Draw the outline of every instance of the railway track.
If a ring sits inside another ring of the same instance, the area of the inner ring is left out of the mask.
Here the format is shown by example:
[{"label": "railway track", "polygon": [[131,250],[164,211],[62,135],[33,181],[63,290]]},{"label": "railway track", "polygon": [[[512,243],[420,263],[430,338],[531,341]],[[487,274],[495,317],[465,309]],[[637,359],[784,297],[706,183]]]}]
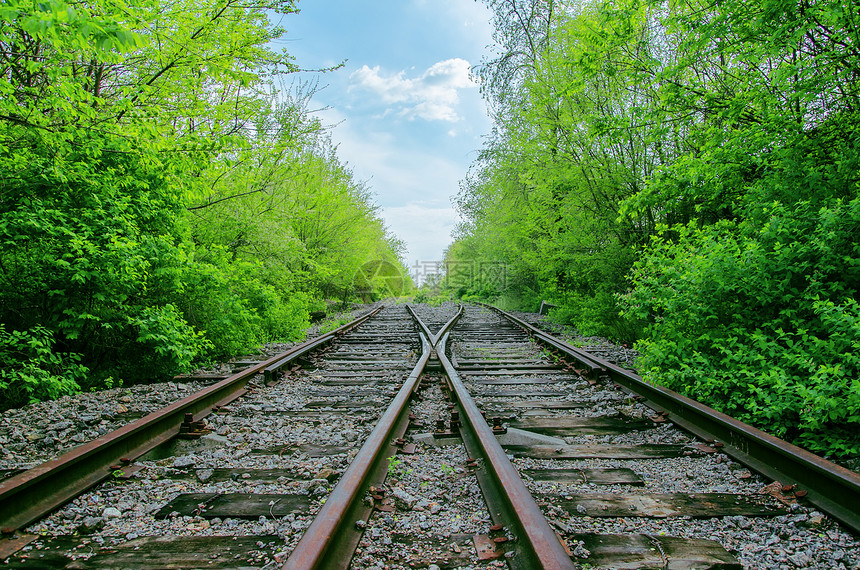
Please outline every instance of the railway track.
[{"label": "railway track", "polygon": [[[748,454],[756,447],[737,436],[709,442],[692,435],[713,433],[655,388],[635,396],[635,376],[490,309],[394,305],[330,335],[258,364],[218,383],[164,415],[170,427],[158,437],[166,442],[137,458],[146,437],[135,423],[120,429],[120,449],[106,452],[108,465],[76,486],[64,482],[94,465],[84,458],[53,460],[53,466],[72,463],[51,480],[50,463],[0,481],[0,519],[6,535],[1,544],[8,567],[129,568],[183,567],[386,568],[454,568],[508,566],[512,568],[857,568],[860,554],[855,536],[815,507],[829,510],[851,526],[859,477],[836,469],[844,499],[837,509],[828,509],[833,492],[773,483],[730,457],[729,453],[758,469],[767,460]],[[31,508],[43,480],[63,506]],[[771,475],[799,472],[786,458],[761,470]],[[22,485],[32,491],[18,495],[12,490]],[[180,430],[187,439],[172,439]]]}]

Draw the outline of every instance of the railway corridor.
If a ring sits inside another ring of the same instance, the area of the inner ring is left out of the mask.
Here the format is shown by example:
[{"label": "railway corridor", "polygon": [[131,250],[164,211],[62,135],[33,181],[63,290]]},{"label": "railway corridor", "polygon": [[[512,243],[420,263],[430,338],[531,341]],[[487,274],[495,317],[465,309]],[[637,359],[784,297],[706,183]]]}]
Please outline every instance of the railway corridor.
[{"label": "railway corridor", "polygon": [[[353,329],[333,334],[311,352],[261,363],[243,395],[229,404],[214,406],[194,424],[198,429],[119,465],[111,478],[21,529],[7,529],[3,543],[9,568],[349,568],[362,569],[507,567],[511,568],[859,568],[860,548],[854,534],[809,503],[803,488],[771,481],[730,458],[722,441],[705,441],[674,425],[675,412],[657,411],[610,377],[601,361],[584,357],[579,362],[530,338],[519,323],[483,306],[394,305],[384,308]],[[16,474],[0,482],[0,492],[11,495]]]}]

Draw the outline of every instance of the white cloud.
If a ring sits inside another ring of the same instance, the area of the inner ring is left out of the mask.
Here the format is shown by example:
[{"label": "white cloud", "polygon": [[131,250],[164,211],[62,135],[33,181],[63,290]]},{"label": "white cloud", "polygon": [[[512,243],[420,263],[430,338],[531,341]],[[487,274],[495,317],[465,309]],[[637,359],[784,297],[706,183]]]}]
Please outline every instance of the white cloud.
[{"label": "white cloud", "polygon": [[435,63],[418,77],[410,78],[405,71],[387,75],[379,66],[370,67],[365,65],[351,74],[349,90],[362,89],[375,93],[383,104],[397,106],[399,115],[410,119],[419,118],[429,121],[457,122],[461,119],[456,109],[459,102],[459,90],[478,87],[470,76],[470,63],[462,58],[454,58]]},{"label": "white cloud", "polygon": [[[471,160],[465,153],[461,156],[441,154],[434,148],[430,150],[415,147],[408,139],[401,138],[391,131],[368,126],[368,121],[356,116],[350,117],[333,108],[329,108],[316,114],[325,124],[334,125],[330,135],[338,146],[338,156],[349,164],[358,179],[366,181],[376,195],[376,202],[384,208],[397,207],[420,200],[426,205],[448,205],[449,195],[457,191],[459,181]],[[457,147],[449,145],[448,150]]]}]

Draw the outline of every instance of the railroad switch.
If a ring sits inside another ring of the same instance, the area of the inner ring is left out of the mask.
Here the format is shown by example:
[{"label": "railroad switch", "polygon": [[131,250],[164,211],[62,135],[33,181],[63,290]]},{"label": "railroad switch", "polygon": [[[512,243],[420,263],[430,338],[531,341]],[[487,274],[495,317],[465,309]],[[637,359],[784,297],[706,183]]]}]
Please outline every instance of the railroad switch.
[{"label": "railroad switch", "polygon": [[425,372],[442,372],[443,368],[438,356],[434,350],[430,356],[425,367]]},{"label": "railroad switch", "polygon": [[206,423],[203,419],[194,421],[192,413],[186,413],[184,420],[180,426],[178,437],[182,439],[196,439],[211,432],[213,430],[207,428]]}]

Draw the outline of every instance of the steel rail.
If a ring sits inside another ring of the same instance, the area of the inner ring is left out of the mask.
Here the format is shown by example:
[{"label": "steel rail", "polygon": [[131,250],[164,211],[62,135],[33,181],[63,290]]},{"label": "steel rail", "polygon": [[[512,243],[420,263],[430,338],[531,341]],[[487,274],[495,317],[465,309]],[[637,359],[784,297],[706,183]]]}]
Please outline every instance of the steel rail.
[{"label": "steel rail", "polygon": [[436,334],[433,334],[428,327],[417,315],[412,307],[407,304],[406,307],[407,310],[417,322],[424,332],[430,342],[431,348],[435,350],[436,345],[439,343],[439,339],[450,329],[463,314],[463,305],[458,305],[458,312],[450,319],[443,326]]},{"label": "steel rail", "polygon": [[[355,527],[356,520],[367,520],[371,509],[363,504],[364,495],[374,481],[383,482],[387,471],[386,459],[396,452],[392,440],[403,435],[408,423],[408,403],[418,385],[420,377],[433,351],[433,347],[425,335],[421,335],[422,343],[422,356],[351,463],[283,566],[283,570],[343,569],[348,568],[362,532]],[[461,306],[459,312],[442,327],[443,332],[451,327],[463,312]],[[426,326],[407,304],[407,309],[425,332],[430,332]]]},{"label": "steel rail", "polygon": [[132,460],[176,436],[188,413],[197,421],[209,415],[215,406],[224,405],[246,393],[245,386],[250,378],[274,363],[285,363],[297,358],[363,323],[380,311],[381,306],[345,325],[244,370],[90,442],[77,447],[62,455],[0,482],[0,528],[4,534],[10,534],[39,519],[112,474],[116,465]]},{"label": "steel rail", "polygon": [[664,387],[647,383],[641,376],[574,347],[495,307],[485,305],[527,331],[544,343],[550,338],[552,347],[582,362],[580,355],[584,353],[589,359],[601,365],[610,379],[628,390],[645,398],[643,403],[656,411],[668,413],[668,418],[677,425],[707,441],[716,441],[723,444],[722,451],[738,461],[773,480],[796,485],[807,493],[805,500],[837,519],[856,532],[860,532],[860,475],[799,447],[766,433],[716,410]]},{"label": "steel rail", "polygon": [[300,353],[295,353],[292,351],[285,353],[273,361],[270,359],[265,362],[272,362],[266,366],[263,370],[266,381],[270,381],[276,372],[296,359],[301,356],[308,353],[329,342],[334,338],[343,334],[362,323],[372,316],[379,312],[384,307],[380,306],[364,316],[312,340],[302,344]]},{"label": "steel rail", "polygon": [[566,343],[512,315],[486,303],[476,302],[480,306],[496,311],[500,313],[528,334],[537,337],[544,343],[553,348],[576,358],[578,362],[585,366],[592,372],[596,371],[601,374],[606,373],[606,366],[608,363],[604,360],[600,359],[589,353]]},{"label": "steel rail", "polygon": [[482,488],[495,520],[507,525],[519,539],[518,544],[520,552],[508,561],[513,568],[556,570],[577,568],[567,551],[544,517],[542,512],[490,428],[459,376],[455,368],[445,354],[445,348],[448,338],[447,332],[441,339],[437,349],[438,357],[450,381],[453,396],[457,399],[464,421],[460,430],[470,454],[481,455],[485,461],[482,468],[488,477],[483,478],[492,488]]},{"label": "steel rail", "polygon": [[406,304],[406,308],[412,317],[417,323],[424,333],[428,340],[430,344],[431,349],[435,346],[438,339],[436,337],[429,329],[427,325],[420,319],[410,305]]}]

